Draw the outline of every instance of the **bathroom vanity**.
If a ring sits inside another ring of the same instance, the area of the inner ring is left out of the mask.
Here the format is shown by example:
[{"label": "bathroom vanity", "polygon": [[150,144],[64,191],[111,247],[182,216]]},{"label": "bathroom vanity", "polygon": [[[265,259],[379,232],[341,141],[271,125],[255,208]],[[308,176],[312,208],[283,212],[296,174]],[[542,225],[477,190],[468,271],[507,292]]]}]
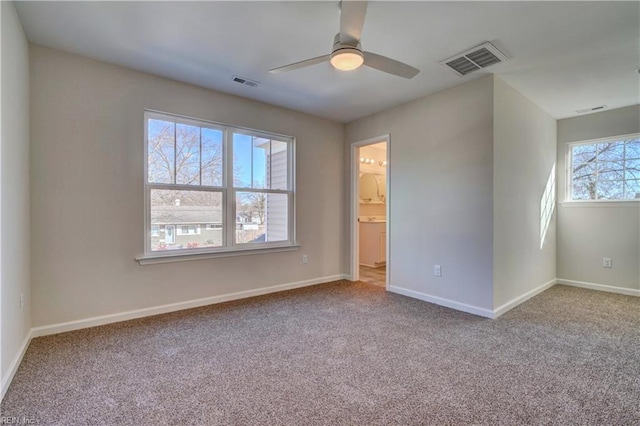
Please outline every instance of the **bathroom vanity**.
[{"label": "bathroom vanity", "polygon": [[359,259],[361,265],[377,268],[386,265],[386,219],[374,217],[365,217],[359,217]]}]

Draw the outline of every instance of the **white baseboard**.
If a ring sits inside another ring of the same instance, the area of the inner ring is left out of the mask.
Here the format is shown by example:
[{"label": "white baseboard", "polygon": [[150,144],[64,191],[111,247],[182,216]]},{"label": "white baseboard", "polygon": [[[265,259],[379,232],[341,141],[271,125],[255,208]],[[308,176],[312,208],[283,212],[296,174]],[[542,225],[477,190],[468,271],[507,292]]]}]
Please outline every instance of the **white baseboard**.
[{"label": "white baseboard", "polygon": [[389,286],[389,291],[395,293],[420,300],[457,310],[488,318],[493,318],[493,311],[486,309],[435,296],[395,286]]},{"label": "white baseboard", "polygon": [[54,334],[114,323],[123,321],[193,308],[252,297],[277,292],[344,279],[348,276],[340,273],[339,275],[330,276],[251,290],[210,297],[129,311],[55,324],[44,326],[36,327],[32,329],[32,337],[36,337]]},{"label": "white baseboard", "polygon": [[10,384],[22,361],[24,355],[28,347],[32,337],[32,331],[30,331],[25,337],[23,342],[15,356],[12,361],[6,374],[2,377],[1,382],[0,401],[4,398],[5,394],[8,389]]},{"label": "white baseboard", "polygon": [[548,282],[515,298],[508,302],[493,310],[493,318],[497,318],[512,309],[531,298],[552,287],[557,283],[557,279],[555,278]]},{"label": "white baseboard", "polygon": [[632,289],[621,287],[612,286],[594,283],[571,280],[564,279],[558,278],[556,283],[570,286],[608,292],[640,297],[640,289]]}]

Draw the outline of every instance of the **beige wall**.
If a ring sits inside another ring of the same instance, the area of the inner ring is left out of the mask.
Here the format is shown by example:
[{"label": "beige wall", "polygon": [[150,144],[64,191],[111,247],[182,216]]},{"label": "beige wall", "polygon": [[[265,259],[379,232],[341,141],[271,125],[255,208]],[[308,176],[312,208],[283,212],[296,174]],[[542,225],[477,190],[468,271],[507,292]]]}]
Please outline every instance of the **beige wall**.
[{"label": "beige wall", "polygon": [[[38,46],[31,46],[32,217],[33,275],[33,325],[40,326],[102,315],[342,274],[347,262],[342,215],[344,210],[343,125],[257,102],[204,89]],[[297,169],[297,235],[302,248],[298,251],[142,266],[133,259],[143,253],[143,113],[146,108],[295,136]],[[301,254],[308,254],[309,264],[301,265]]]},{"label": "beige wall", "polygon": [[542,248],[541,243],[540,221],[541,199],[556,159],[556,121],[523,95],[496,77],[494,84],[494,219],[494,309],[499,307],[556,278],[556,214],[553,215]]},{"label": "beige wall", "polygon": [[[594,203],[581,204],[561,203],[558,209],[558,264],[557,277],[561,279],[640,290],[640,202]],[[557,151],[559,200],[565,200],[566,184],[565,156],[567,143],[640,132],[640,105],[628,107],[558,121],[558,147]],[[610,257],[614,261],[611,269],[602,267],[602,257]]]},{"label": "beige wall", "polygon": [[[0,239],[1,325],[1,372],[3,393],[9,377],[11,364],[15,361],[31,328],[30,254],[29,155],[29,67],[28,44],[12,2],[1,2],[1,108],[0,125],[1,129],[0,170],[1,218]],[[25,296],[24,310],[20,309],[20,294]]]},{"label": "beige wall", "polygon": [[[349,170],[350,144],[359,141],[390,133],[389,196],[390,256],[387,261],[390,268],[390,286],[402,289],[483,309],[493,309],[492,245],[493,231],[492,203],[493,191],[492,153],[493,137],[493,77],[485,77],[353,122],[346,125],[345,170]],[[442,264],[443,277],[434,277],[433,264]]]}]

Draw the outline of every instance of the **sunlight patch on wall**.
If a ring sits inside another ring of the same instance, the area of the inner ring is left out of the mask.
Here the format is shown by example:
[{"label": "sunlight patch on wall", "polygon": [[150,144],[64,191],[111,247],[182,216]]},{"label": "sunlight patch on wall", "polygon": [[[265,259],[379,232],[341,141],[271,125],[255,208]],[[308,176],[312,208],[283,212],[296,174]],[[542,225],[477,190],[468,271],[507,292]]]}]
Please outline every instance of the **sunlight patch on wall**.
[{"label": "sunlight patch on wall", "polygon": [[555,186],[556,166],[554,163],[550,172],[547,183],[540,202],[540,249],[542,249],[555,207],[556,201],[556,184]]}]

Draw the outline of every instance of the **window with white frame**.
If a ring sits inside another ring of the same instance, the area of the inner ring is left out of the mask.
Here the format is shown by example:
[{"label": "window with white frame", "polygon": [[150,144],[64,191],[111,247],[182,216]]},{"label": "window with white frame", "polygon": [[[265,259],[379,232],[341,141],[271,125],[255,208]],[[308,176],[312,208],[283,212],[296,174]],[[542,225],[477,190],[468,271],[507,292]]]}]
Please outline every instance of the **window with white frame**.
[{"label": "window with white frame", "polygon": [[145,115],[145,171],[146,222],[145,251],[147,255],[185,254],[222,252],[274,247],[290,246],[294,244],[294,142],[293,138],[264,132],[236,128],[206,121],[147,111]]},{"label": "window with white frame", "polygon": [[569,144],[567,157],[568,185],[568,200],[572,201],[601,200],[640,200],[640,134],[634,134],[595,141],[581,142]]}]

